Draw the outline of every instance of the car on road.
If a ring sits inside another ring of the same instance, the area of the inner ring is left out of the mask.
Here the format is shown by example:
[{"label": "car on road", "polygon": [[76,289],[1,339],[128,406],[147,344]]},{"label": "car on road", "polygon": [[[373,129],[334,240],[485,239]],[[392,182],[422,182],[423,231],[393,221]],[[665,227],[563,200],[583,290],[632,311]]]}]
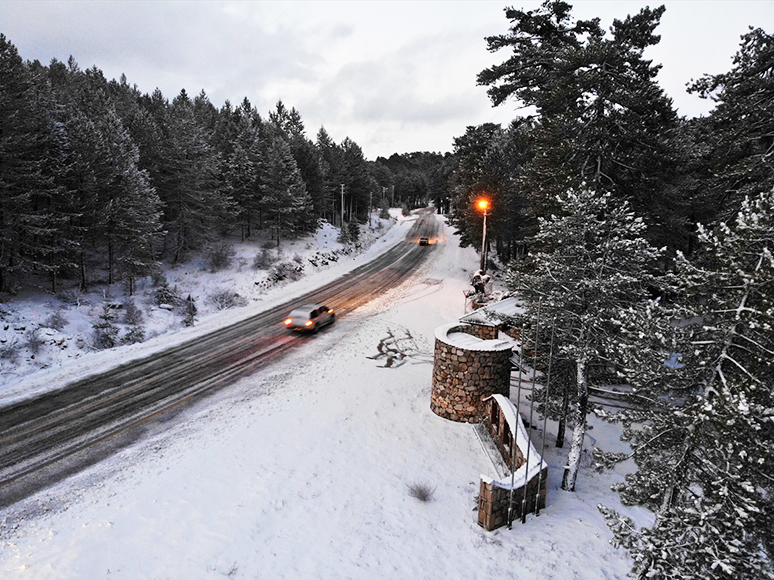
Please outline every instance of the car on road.
[{"label": "car on road", "polygon": [[429,245],[429,238],[427,237],[420,237],[419,241],[419,245]]},{"label": "car on road", "polygon": [[293,310],[284,321],[284,326],[290,330],[299,331],[317,332],[321,327],[335,323],[335,313],[333,309],[321,304],[308,304]]}]

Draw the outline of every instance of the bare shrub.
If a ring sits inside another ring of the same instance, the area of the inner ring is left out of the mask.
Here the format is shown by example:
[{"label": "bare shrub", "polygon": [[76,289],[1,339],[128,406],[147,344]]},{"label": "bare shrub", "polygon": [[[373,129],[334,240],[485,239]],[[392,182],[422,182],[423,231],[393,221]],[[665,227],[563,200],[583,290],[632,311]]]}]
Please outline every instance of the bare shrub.
[{"label": "bare shrub", "polygon": [[220,290],[213,293],[208,296],[208,301],[214,305],[219,310],[223,310],[238,307],[246,306],[248,303],[247,299],[235,292],[227,290]]},{"label": "bare shrub", "polygon": [[40,335],[40,328],[37,328],[30,330],[26,333],[27,345],[30,349],[33,355],[37,355],[42,347],[45,343],[45,341]]},{"label": "bare shrub", "polygon": [[436,489],[436,487],[432,487],[428,484],[424,483],[413,483],[408,486],[410,496],[415,498],[423,502],[428,502],[431,500]]},{"label": "bare shrub", "polygon": [[64,329],[68,322],[66,318],[63,313],[64,309],[60,307],[56,309],[48,319],[44,322],[44,326],[50,328],[60,331]]},{"label": "bare shrub", "polygon": [[20,347],[18,343],[15,338],[8,342],[0,344],[0,360],[8,361],[12,364],[16,363],[18,358]]},{"label": "bare shrub", "polygon": [[127,299],[123,304],[124,316],[123,323],[136,326],[142,324],[144,317],[142,311],[140,310],[132,299]]},{"label": "bare shrub", "polygon": [[90,304],[85,294],[79,289],[67,289],[69,290],[64,290],[58,293],[57,297],[63,302],[70,305],[78,307]]},{"label": "bare shrub", "polygon": [[235,251],[232,245],[223,242],[210,247],[207,254],[207,258],[211,272],[216,272],[224,269],[230,266],[235,255]]},{"label": "bare shrub", "polygon": [[272,252],[268,249],[264,248],[254,257],[253,264],[252,266],[254,270],[264,269],[264,270],[268,269],[280,259]]}]

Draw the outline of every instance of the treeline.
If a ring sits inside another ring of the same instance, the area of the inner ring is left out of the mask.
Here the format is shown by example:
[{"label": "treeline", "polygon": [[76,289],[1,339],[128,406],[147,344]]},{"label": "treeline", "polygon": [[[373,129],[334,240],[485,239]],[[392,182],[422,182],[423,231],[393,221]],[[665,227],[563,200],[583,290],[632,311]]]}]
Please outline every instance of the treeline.
[{"label": "treeline", "polygon": [[[632,453],[616,454],[594,449],[594,464],[600,469],[633,459],[624,480],[614,487],[624,504],[645,506],[655,514],[652,525],[641,528],[609,507],[599,506],[613,533],[613,543],[630,551],[635,578],[774,578],[774,465],[774,37],[756,27],[744,35],[730,72],[694,81],[688,89],[717,103],[711,114],[695,119],[680,118],[655,80],[659,67],[643,57],[644,50],[660,41],[655,32],[664,8],[646,8],[603,31],[598,20],[574,21],[567,2],[547,0],[535,11],[506,9],[510,32],[486,39],[491,51],[508,50],[508,59],[479,73],[478,83],[487,86],[494,105],[512,98],[536,112],[505,127],[489,124],[470,128],[457,139],[446,190],[462,243],[480,247],[483,217],[473,202],[479,197],[489,198],[488,238],[506,271],[509,288],[523,300],[524,313],[510,322],[520,330],[525,349],[534,353],[546,384],[530,394],[537,407],[558,423],[557,447],[564,445],[567,426],[572,434],[561,488],[574,492],[581,465],[589,412],[620,423]],[[615,414],[594,408],[589,395],[612,384],[626,390],[627,408]]]},{"label": "treeline", "polygon": [[192,98],[183,90],[170,101],[157,89],[149,95],[141,92],[124,78],[108,81],[96,66],[82,71],[72,57],[65,63],[54,59],[48,66],[23,60],[12,43],[0,34],[0,291],[15,291],[43,283],[55,293],[64,280],[85,289],[94,282],[125,281],[131,295],[136,280],[153,272],[162,258],[180,262],[193,252],[216,246],[228,237],[250,238],[258,230],[267,230],[276,242],[313,231],[321,218],[340,225],[342,215],[350,225],[367,222],[369,209],[391,203],[420,205],[427,183],[416,184],[408,168],[368,162],[358,144],[348,138],[337,144],[322,127],[313,141],[307,137],[300,113],[280,102],[263,118],[245,97],[237,107],[227,102],[218,110],[203,91]]}]

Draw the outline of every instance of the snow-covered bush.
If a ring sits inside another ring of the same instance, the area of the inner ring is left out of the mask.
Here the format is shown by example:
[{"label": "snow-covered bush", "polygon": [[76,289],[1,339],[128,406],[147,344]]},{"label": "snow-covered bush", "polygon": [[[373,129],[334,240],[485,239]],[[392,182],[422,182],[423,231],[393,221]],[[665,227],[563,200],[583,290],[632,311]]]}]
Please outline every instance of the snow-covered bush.
[{"label": "snow-covered bush", "polygon": [[145,329],[141,326],[131,326],[121,339],[121,344],[132,344],[137,343],[144,342],[145,338]]},{"label": "snow-covered bush", "polygon": [[0,344],[0,360],[6,361],[13,364],[17,361],[20,348],[19,344],[14,337],[12,340],[5,343]]},{"label": "snow-covered bush", "polygon": [[266,270],[268,269],[279,260],[279,257],[268,249],[264,248],[254,257],[253,264],[253,270]]},{"label": "snow-covered bush", "polygon": [[144,318],[142,311],[140,310],[132,299],[128,299],[123,303],[124,315],[123,323],[136,326],[143,322]]},{"label": "snow-covered bush", "polygon": [[33,355],[37,355],[42,347],[45,343],[45,341],[40,335],[40,328],[35,328],[30,330],[26,333],[27,345]]},{"label": "snow-covered bush", "polygon": [[208,296],[208,301],[214,305],[218,311],[232,308],[245,306],[248,304],[248,300],[239,294],[230,290],[220,290],[213,293]]},{"label": "snow-covered bush", "polygon": [[294,281],[299,279],[303,274],[304,268],[303,264],[299,264],[294,262],[280,262],[272,267],[269,277],[272,281],[277,282],[287,280]]},{"label": "snow-covered bush", "polygon": [[224,242],[213,246],[208,250],[206,258],[212,272],[217,272],[230,266],[235,255],[235,251],[232,245]]},{"label": "snow-covered bush", "polygon": [[159,305],[164,304],[171,304],[173,305],[182,303],[182,299],[179,295],[176,287],[172,288],[164,284],[155,291],[153,297],[155,304]]},{"label": "snow-covered bush", "polygon": [[93,337],[94,346],[99,349],[106,349],[113,348],[117,343],[117,338],[119,330],[113,323],[116,318],[116,314],[113,309],[107,303],[103,303],[101,312],[99,314],[96,321],[93,325],[94,332]]},{"label": "snow-covered bush", "polygon": [[63,308],[60,307],[55,310],[43,324],[45,327],[52,328],[56,330],[61,331],[64,329],[68,322],[66,318],[63,313]]}]

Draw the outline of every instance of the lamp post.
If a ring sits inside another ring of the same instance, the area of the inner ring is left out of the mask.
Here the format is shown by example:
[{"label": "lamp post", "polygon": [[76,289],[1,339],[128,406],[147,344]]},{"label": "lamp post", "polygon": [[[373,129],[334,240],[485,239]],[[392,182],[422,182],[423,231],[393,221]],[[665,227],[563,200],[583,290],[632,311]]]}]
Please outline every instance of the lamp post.
[{"label": "lamp post", "polygon": [[477,205],[478,208],[483,211],[483,233],[482,238],[481,261],[480,271],[485,275],[486,267],[486,224],[487,212],[489,205],[488,200],[481,198],[483,199],[478,200]]}]

